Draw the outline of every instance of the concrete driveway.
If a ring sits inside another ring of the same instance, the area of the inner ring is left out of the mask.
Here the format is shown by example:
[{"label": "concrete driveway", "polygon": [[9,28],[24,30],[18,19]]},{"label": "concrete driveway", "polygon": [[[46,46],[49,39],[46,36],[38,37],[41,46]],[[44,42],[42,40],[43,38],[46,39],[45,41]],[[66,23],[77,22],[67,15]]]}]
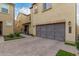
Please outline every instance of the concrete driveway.
[{"label": "concrete driveway", "polygon": [[0,55],[5,56],[52,56],[57,55],[55,54],[59,51],[58,50],[62,49],[76,54],[76,48],[72,46],[66,45],[65,46],[64,42],[57,41],[53,40],[47,39],[36,37],[26,36],[26,38],[19,39],[15,40],[8,41],[1,43],[0,44]]}]

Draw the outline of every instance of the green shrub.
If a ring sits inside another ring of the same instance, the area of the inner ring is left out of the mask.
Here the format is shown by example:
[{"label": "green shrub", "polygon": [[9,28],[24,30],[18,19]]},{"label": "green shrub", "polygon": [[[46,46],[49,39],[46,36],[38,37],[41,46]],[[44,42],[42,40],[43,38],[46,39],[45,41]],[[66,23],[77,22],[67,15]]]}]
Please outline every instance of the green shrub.
[{"label": "green shrub", "polygon": [[76,46],[79,51],[79,34],[77,37]]},{"label": "green shrub", "polygon": [[69,43],[65,42],[65,44],[73,46],[76,46],[76,44]]},{"label": "green shrub", "polygon": [[16,32],[15,35],[16,37],[20,37],[20,32]]},{"label": "green shrub", "polygon": [[15,36],[13,34],[9,34],[9,35],[6,36],[12,38]]},{"label": "green shrub", "polygon": [[21,36],[20,33],[21,32],[15,32],[17,33],[6,35],[5,34],[4,39],[5,41],[18,39],[23,38],[25,38]]},{"label": "green shrub", "polygon": [[76,44],[77,49],[79,50],[79,41],[77,41]]}]

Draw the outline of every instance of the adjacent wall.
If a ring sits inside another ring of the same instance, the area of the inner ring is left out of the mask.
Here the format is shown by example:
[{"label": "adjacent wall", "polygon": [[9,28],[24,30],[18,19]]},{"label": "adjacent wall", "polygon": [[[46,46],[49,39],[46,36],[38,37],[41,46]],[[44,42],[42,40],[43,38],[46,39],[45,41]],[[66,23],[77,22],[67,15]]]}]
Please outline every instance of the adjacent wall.
[{"label": "adjacent wall", "polygon": [[[58,4],[52,3],[52,9],[46,10],[48,11],[43,11],[41,2],[40,4],[37,4],[38,8],[38,13],[36,14],[33,13],[33,9],[34,8],[36,4],[33,5],[33,8],[32,7],[31,10],[31,30],[33,30],[29,32],[35,36],[36,34],[36,25],[46,24],[51,23],[65,22],[65,42],[71,43],[75,43],[75,33],[76,35],[75,30],[76,32],[75,27],[76,27],[75,22],[76,18],[75,20],[76,16],[75,14],[76,12],[76,4],[70,3],[72,4],[67,4],[69,3],[65,4],[57,3]],[[69,28],[68,22],[70,21],[71,22],[72,32],[73,33],[68,33],[68,26]]]},{"label": "adjacent wall", "polygon": [[[0,12],[0,21],[4,22],[3,23],[3,31],[2,35],[7,35],[14,32],[14,4],[10,4],[8,3],[9,12],[8,13],[4,13]],[[10,27],[9,25],[8,27],[7,23],[11,23]],[[0,5],[1,7],[1,3]]]}]

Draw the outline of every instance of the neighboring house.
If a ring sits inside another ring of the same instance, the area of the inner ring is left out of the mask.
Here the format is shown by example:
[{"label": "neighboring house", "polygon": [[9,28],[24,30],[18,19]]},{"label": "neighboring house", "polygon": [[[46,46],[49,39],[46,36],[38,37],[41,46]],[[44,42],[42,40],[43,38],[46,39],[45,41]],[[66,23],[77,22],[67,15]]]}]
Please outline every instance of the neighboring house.
[{"label": "neighboring house", "polygon": [[0,3],[0,35],[6,35],[10,34],[14,32],[14,16],[15,18],[14,13],[15,13],[14,10],[14,4],[10,3]]},{"label": "neighboring house", "polygon": [[76,39],[76,23],[75,25],[76,21],[75,22],[76,18],[76,4],[74,3],[34,3],[30,9],[31,9],[31,21],[30,30],[30,34],[34,35],[35,36],[46,38],[54,40],[64,41],[65,42],[74,44]]},{"label": "neighboring house", "polygon": [[28,15],[21,13],[17,16],[16,23],[16,31],[18,32],[22,32],[26,34],[29,34],[29,30],[30,20],[30,14]]},{"label": "neighboring house", "polygon": [[76,28],[77,32],[76,30],[77,35],[78,36],[76,36],[78,40],[79,38],[79,25],[77,23],[77,30]]},{"label": "neighboring house", "polygon": [[79,25],[77,25],[77,35],[79,35]]}]

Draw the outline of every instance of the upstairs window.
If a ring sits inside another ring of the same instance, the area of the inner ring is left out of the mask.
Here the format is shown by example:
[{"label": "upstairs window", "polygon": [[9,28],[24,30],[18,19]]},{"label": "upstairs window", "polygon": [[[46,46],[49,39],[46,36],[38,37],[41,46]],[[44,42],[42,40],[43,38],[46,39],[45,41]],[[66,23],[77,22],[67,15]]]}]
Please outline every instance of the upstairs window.
[{"label": "upstairs window", "polygon": [[8,13],[8,5],[6,4],[2,4],[1,12],[2,11],[4,13]]},{"label": "upstairs window", "polygon": [[52,3],[43,3],[43,10],[44,10],[52,8]]}]

